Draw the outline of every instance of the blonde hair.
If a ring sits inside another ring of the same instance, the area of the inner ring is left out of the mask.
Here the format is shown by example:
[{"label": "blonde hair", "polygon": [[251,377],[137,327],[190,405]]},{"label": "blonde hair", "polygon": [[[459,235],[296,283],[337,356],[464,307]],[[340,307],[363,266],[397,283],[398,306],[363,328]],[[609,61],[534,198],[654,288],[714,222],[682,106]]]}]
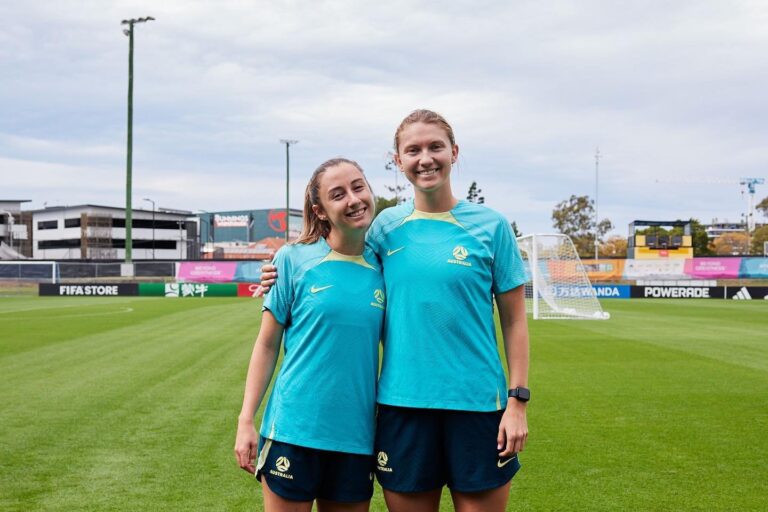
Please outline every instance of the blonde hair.
[{"label": "blonde hair", "polygon": [[313,206],[320,205],[320,199],[319,195],[320,187],[320,178],[323,173],[331,168],[344,163],[354,166],[362,174],[366,184],[370,191],[370,186],[361,167],[357,162],[344,158],[334,158],[324,162],[313,172],[305,191],[303,215],[303,226],[302,231],[298,238],[292,243],[297,244],[310,244],[318,241],[321,237],[325,238],[329,235],[331,228],[330,221],[321,219],[314,210]]},{"label": "blonde hair", "polygon": [[429,124],[434,124],[444,129],[452,146],[456,144],[453,129],[443,116],[433,111],[425,109],[417,109],[406,116],[397,128],[394,138],[394,149],[397,154],[399,151],[399,138],[402,131],[409,125],[419,122]]}]

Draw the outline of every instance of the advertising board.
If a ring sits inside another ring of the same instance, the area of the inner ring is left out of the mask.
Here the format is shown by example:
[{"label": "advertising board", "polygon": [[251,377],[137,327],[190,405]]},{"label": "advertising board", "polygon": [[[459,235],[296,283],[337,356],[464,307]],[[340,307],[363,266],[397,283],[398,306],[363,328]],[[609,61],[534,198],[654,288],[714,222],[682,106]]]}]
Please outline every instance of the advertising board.
[{"label": "advertising board", "polygon": [[695,298],[707,299],[714,298],[721,299],[725,298],[725,287],[686,286],[631,286],[631,298]]},{"label": "advertising board", "polygon": [[176,298],[195,297],[199,298],[210,297],[237,297],[237,284],[230,283],[226,284],[186,283],[139,283],[139,296],[161,296],[172,298]]},{"label": "advertising board", "polygon": [[768,287],[759,287],[745,286],[739,287],[735,286],[733,287],[728,287],[727,290],[726,295],[728,299],[737,300],[768,300]]},{"label": "advertising board", "polygon": [[139,294],[137,283],[108,283],[86,284],[62,284],[40,283],[39,288],[39,296],[80,296],[84,297],[89,296],[107,297],[112,296],[135,296]]}]

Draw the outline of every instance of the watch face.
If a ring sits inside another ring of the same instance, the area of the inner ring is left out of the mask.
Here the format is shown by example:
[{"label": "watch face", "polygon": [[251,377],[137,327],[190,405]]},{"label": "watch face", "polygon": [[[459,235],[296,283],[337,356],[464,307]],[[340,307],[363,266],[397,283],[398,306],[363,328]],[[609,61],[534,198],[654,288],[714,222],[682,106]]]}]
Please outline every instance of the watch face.
[{"label": "watch face", "polygon": [[508,396],[511,398],[515,398],[520,401],[530,401],[530,389],[522,387],[518,387],[510,390]]}]

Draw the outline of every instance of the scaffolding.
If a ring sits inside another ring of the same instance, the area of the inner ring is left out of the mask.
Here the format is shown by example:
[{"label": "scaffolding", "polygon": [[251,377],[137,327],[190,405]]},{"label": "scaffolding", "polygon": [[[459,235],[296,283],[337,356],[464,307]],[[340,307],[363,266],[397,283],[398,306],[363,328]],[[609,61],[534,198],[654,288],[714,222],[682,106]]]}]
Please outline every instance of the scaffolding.
[{"label": "scaffolding", "polygon": [[106,259],[113,260],[117,258],[117,250],[114,246],[112,236],[113,220],[111,215],[89,215],[86,213],[81,213],[81,259],[96,260],[102,260]]}]

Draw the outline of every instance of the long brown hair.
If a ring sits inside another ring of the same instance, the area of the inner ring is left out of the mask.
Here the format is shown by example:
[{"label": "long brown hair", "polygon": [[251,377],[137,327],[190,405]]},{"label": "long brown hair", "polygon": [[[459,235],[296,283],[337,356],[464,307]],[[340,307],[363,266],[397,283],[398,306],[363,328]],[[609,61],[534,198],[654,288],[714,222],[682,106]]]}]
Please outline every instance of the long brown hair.
[{"label": "long brown hair", "polygon": [[412,112],[407,116],[403,120],[397,128],[394,138],[394,149],[397,154],[399,151],[399,137],[401,133],[408,125],[420,122],[428,124],[434,124],[439,126],[444,129],[452,146],[455,146],[455,139],[453,129],[443,116],[433,111],[425,109],[419,109]]},{"label": "long brown hair", "polygon": [[357,162],[344,158],[333,158],[322,163],[313,173],[306,188],[305,193],[303,215],[303,226],[302,231],[298,238],[292,243],[297,244],[310,244],[318,241],[321,237],[325,238],[329,235],[331,228],[329,221],[320,219],[312,206],[320,205],[319,188],[320,190],[320,177],[328,169],[344,163],[351,165],[358,169],[370,191],[370,186],[361,167]]}]

